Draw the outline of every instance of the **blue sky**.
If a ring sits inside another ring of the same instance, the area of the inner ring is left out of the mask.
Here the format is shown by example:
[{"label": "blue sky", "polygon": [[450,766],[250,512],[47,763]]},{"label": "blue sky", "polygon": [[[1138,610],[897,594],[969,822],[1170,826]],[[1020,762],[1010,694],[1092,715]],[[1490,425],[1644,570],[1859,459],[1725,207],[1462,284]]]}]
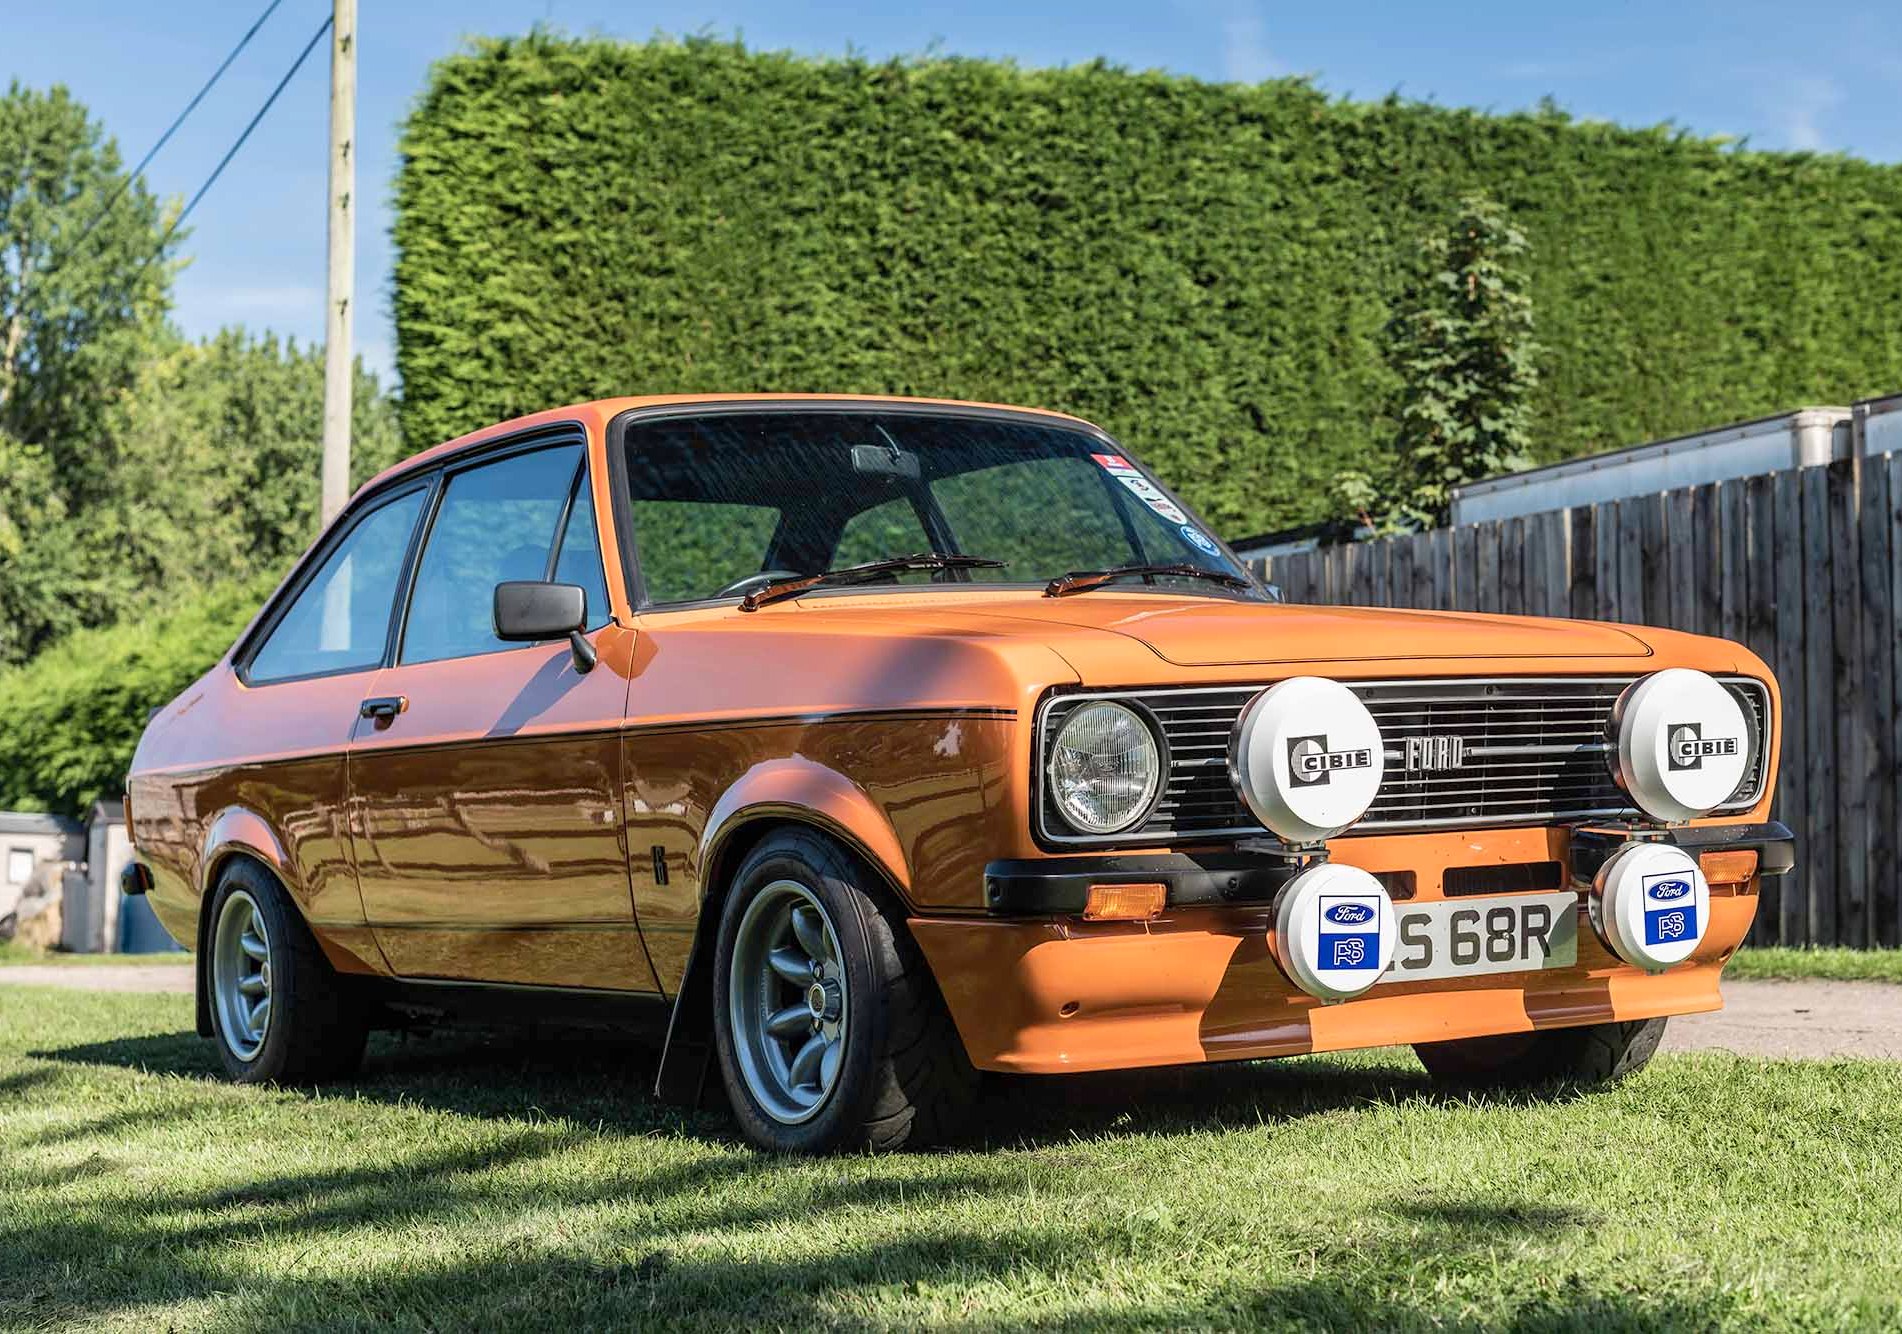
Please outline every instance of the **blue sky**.
[{"label": "blue sky", "polygon": [[[1902,159],[1902,5],[1861,0],[1528,4],[1523,0],[1315,4],[1260,0],[998,0],[877,7],[834,0],[667,0],[639,5],[567,0],[462,0],[458,3],[361,0],[358,348],[370,367],[391,378],[389,195],[397,129],[432,60],[457,49],[466,34],[520,32],[541,21],[569,31],[641,38],[656,32],[738,34],[752,47],[877,56],[935,50],[1051,66],[1103,57],[1123,65],[1240,81],[1303,73],[1334,94],[1376,98],[1391,91],[1443,103],[1512,111],[1549,95],[1576,116],[1640,125],[1670,121],[1701,134],[1746,136],[1755,147],[1841,151],[1892,163]],[[195,336],[235,322],[311,339],[322,335],[326,67],[321,47],[193,216],[175,316]],[[100,117],[128,160],[137,161],[263,7],[263,1],[68,0],[45,6],[11,0],[0,22],[0,74],[40,87],[62,81]],[[328,0],[287,0],[148,172],[161,194],[191,194],[328,11]]]}]

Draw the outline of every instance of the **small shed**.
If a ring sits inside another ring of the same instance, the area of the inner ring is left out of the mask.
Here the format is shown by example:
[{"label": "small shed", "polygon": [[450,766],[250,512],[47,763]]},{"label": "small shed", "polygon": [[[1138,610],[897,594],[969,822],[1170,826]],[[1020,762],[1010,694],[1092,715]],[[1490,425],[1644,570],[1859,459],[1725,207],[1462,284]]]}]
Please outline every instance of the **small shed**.
[{"label": "small shed", "polygon": [[79,822],[61,815],[21,812],[0,812],[0,924],[19,915],[23,898],[31,888],[44,884],[56,891],[65,866],[85,860],[86,851],[85,827]]},{"label": "small shed", "polygon": [[84,868],[66,877],[61,948],[73,952],[94,953],[107,952],[146,953],[165,952],[178,949],[142,898],[125,898],[119,890],[120,873],[131,858],[132,850],[122,801],[102,800],[93,804],[84,825]]}]

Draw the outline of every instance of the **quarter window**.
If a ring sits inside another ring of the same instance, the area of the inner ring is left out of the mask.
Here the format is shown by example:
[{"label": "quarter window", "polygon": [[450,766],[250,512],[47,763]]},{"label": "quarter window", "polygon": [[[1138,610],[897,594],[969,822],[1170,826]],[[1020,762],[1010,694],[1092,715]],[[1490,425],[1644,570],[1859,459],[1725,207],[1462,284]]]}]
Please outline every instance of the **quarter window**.
[{"label": "quarter window", "polygon": [[[557,532],[578,482],[585,487],[579,445],[534,451],[455,473],[449,480],[426,539],[412,592],[401,657],[405,663],[428,662],[516,647],[494,636],[493,595],[496,584],[512,580],[537,581],[551,578]],[[578,533],[576,562],[583,539]],[[605,591],[597,596],[605,607]]]},{"label": "quarter window", "polygon": [[358,520],[326,557],[252,657],[246,679],[256,683],[374,668],[382,664],[398,580],[426,492],[419,489],[390,500]]}]

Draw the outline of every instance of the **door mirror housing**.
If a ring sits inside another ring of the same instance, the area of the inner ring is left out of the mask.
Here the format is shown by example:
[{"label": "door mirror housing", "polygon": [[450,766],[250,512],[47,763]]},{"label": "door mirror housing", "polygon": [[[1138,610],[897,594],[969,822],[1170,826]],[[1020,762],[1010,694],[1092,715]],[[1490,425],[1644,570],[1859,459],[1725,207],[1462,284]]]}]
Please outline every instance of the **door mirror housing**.
[{"label": "door mirror housing", "polygon": [[568,637],[578,673],[585,673],[595,665],[595,649],[580,633],[586,628],[586,592],[578,585],[536,581],[506,581],[495,585],[493,597],[493,623],[496,636],[503,641],[536,643]]}]

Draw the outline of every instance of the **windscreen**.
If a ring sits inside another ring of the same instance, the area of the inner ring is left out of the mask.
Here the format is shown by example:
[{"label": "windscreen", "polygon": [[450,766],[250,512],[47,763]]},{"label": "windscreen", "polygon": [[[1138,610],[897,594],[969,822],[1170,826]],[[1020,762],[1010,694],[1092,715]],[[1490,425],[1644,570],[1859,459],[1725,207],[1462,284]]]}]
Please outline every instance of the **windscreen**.
[{"label": "windscreen", "polygon": [[[665,604],[738,596],[776,576],[818,573],[893,557],[930,553],[968,555],[1006,562],[1001,569],[905,572],[890,577],[902,583],[1042,584],[1067,573],[1136,564],[1181,564],[1241,575],[1199,521],[1168,496],[1145,471],[1093,433],[1011,417],[893,412],[743,411],[638,423],[627,433],[625,474],[638,566],[647,602]],[[1211,596],[1253,596],[1190,577],[1161,575],[1128,582]]]}]

